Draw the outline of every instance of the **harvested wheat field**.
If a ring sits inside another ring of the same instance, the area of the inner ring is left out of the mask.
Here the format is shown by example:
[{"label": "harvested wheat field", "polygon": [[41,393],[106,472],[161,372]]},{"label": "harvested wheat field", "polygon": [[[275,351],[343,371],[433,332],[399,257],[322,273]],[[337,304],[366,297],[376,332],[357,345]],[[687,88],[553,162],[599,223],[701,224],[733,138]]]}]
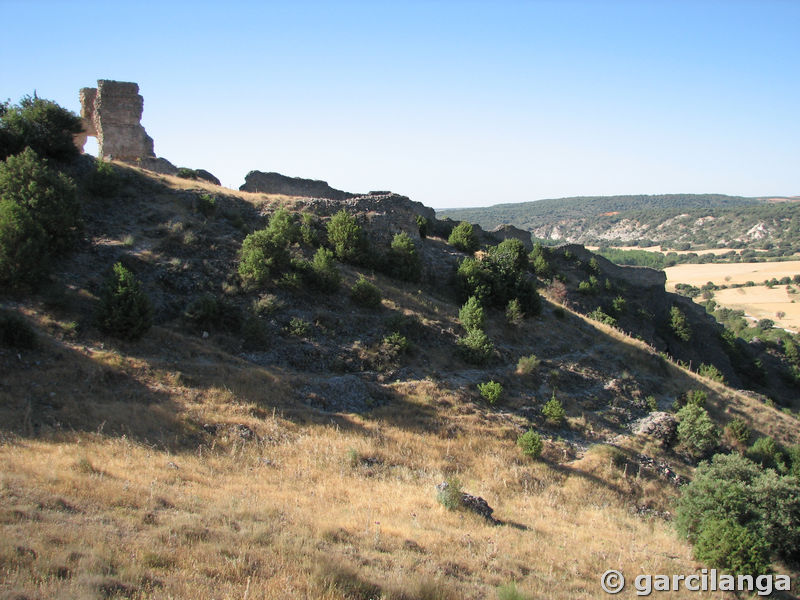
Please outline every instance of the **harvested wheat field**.
[{"label": "harvested wheat field", "polygon": [[714,298],[718,304],[731,309],[742,310],[749,316],[758,319],[771,318],[779,326],[800,332],[800,303],[795,302],[800,295],[798,295],[796,286],[777,286],[770,288],[763,286],[733,288],[715,291]]},{"label": "harvested wheat field", "polygon": [[759,283],[772,278],[780,279],[787,276],[792,277],[800,272],[800,261],[785,261],[782,262],[746,263],[724,264],[683,264],[665,269],[667,276],[667,288],[673,290],[676,284],[682,283],[700,286],[710,282],[720,285],[753,282]]}]

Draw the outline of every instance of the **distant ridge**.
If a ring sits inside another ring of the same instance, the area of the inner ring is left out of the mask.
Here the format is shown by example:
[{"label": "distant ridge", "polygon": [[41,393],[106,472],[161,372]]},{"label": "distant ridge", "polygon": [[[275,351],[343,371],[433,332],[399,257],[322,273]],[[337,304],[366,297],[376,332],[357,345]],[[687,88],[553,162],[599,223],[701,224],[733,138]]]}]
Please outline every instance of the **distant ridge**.
[{"label": "distant ridge", "polygon": [[512,204],[499,204],[482,208],[448,209],[437,211],[437,216],[476,223],[489,230],[507,223],[531,232],[534,237],[547,240],[587,244],[628,244],[640,242],[670,243],[695,246],[712,245],[743,247],[763,245],[767,241],[776,244],[800,244],[800,204],[795,197],[766,196],[762,197],[747,197],[716,194],[666,194],[652,195],[589,196],[539,200]]}]

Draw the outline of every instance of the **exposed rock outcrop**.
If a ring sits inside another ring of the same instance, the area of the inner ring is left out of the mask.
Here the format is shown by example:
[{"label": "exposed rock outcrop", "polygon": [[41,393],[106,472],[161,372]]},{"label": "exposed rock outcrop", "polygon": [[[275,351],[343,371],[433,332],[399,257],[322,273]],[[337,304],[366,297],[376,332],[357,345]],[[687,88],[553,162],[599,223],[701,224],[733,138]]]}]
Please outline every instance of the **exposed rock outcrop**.
[{"label": "exposed rock outcrop", "polygon": [[274,194],[281,194],[290,196],[344,200],[355,197],[359,195],[331,188],[326,181],[290,177],[274,172],[267,173],[255,170],[249,172],[245,178],[245,184],[239,187],[240,191]]},{"label": "exposed rock outcrop", "polygon": [[343,209],[357,216],[368,238],[379,248],[388,248],[395,234],[404,232],[414,239],[419,239],[419,229],[416,219],[418,214],[430,220],[435,219],[435,212],[421,203],[413,201],[406,197],[391,193],[377,195],[353,196],[344,200],[338,200],[326,198],[315,198],[301,202],[311,211],[320,216],[330,216]]},{"label": "exposed rock outcrop", "polygon": [[513,238],[520,240],[528,251],[534,249],[530,232],[519,228],[509,224],[505,224],[497,226],[489,232],[502,240]]},{"label": "exposed rock outcrop", "polygon": [[82,151],[88,136],[95,136],[98,141],[98,157],[105,159],[114,159],[132,162],[138,159],[154,158],[153,141],[140,122],[143,109],[143,98],[139,93],[138,84],[131,82],[122,82],[100,79],[97,88],[84,88],[80,90],[81,114],[84,126],[84,133],[76,136],[76,145]]}]

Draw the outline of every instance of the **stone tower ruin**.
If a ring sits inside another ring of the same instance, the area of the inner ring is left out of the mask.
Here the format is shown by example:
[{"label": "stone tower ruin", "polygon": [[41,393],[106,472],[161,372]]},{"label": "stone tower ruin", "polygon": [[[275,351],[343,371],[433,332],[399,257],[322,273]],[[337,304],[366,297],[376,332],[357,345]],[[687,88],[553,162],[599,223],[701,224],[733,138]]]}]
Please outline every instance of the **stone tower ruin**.
[{"label": "stone tower ruin", "polygon": [[133,162],[141,159],[154,158],[153,140],[146,132],[140,122],[143,110],[143,98],[139,93],[138,84],[131,82],[122,82],[100,79],[97,83],[97,88],[84,88],[80,90],[81,114],[85,132],[76,136],[76,144],[82,152],[88,136],[95,136],[98,141],[98,158],[111,159]]}]

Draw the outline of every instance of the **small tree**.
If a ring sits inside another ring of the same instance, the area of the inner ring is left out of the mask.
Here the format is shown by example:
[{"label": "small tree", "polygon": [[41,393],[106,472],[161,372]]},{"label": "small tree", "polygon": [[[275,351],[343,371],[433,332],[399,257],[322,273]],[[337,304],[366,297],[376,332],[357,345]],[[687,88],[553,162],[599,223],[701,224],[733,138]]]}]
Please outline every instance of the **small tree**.
[{"label": "small tree", "polygon": [[516,374],[521,375],[530,375],[540,366],[541,362],[533,353],[532,355],[520,357],[517,364],[516,370]]},{"label": "small tree", "polygon": [[543,442],[540,435],[533,430],[529,430],[517,438],[517,444],[525,455],[534,458],[540,456],[543,449]]},{"label": "small tree", "polygon": [[367,280],[363,275],[359,275],[358,279],[352,287],[350,292],[351,298],[355,303],[368,308],[377,308],[381,306],[381,293],[379,288]]},{"label": "small tree", "polygon": [[491,358],[494,352],[494,345],[485,333],[480,329],[473,329],[468,331],[467,335],[458,340],[459,347],[462,355],[465,360],[473,364],[481,365],[487,363]]},{"label": "small tree", "polygon": [[549,422],[557,425],[562,423],[565,419],[566,413],[561,401],[556,398],[555,389],[552,393],[551,399],[542,407],[542,412]]},{"label": "small tree", "polygon": [[142,290],[140,282],[135,278],[134,274],[120,263],[116,263],[113,267],[113,272],[106,280],[97,316],[98,325],[103,331],[121,339],[136,340],[146,333],[152,325],[152,306],[149,299]]},{"label": "small tree", "polygon": [[0,281],[5,281],[13,285],[22,282],[35,283],[47,269],[46,258],[66,251],[71,248],[81,231],[80,206],[78,202],[74,185],[68,177],[50,168],[46,160],[42,159],[31,149],[27,148],[20,155],[12,156],[0,164]]},{"label": "small tree", "polygon": [[672,306],[670,310],[670,327],[678,338],[685,342],[688,342],[692,336],[691,328],[684,313],[676,306]]},{"label": "small tree", "polygon": [[418,281],[421,275],[421,262],[415,244],[408,234],[401,232],[395,235],[391,244],[389,256],[392,274],[401,279],[408,281]]},{"label": "small tree", "polygon": [[453,228],[447,242],[453,246],[464,252],[471,253],[478,249],[479,243],[477,237],[471,224],[466,222],[462,222]]},{"label": "small tree", "polygon": [[483,329],[485,319],[484,310],[479,301],[475,296],[471,296],[459,311],[459,319],[463,327],[468,331],[475,329]]},{"label": "small tree", "polygon": [[507,322],[511,325],[519,325],[522,323],[524,316],[519,300],[515,298],[510,300],[506,308],[505,315]]},{"label": "small tree", "polygon": [[363,234],[362,229],[358,224],[355,216],[349,214],[344,208],[331,217],[327,226],[328,239],[333,248],[337,258],[344,262],[353,262],[357,260],[359,256],[363,242]]},{"label": "small tree", "polygon": [[696,458],[702,457],[717,447],[719,439],[719,432],[705,409],[696,404],[688,404],[675,415],[679,422],[677,428],[677,435],[679,443],[689,454]]},{"label": "small tree", "polygon": [[426,239],[428,234],[429,227],[429,223],[427,218],[421,215],[416,215],[416,221],[418,228],[419,234],[422,239]]},{"label": "small tree", "polygon": [[341,277],[332,251],[321,246],[316,252],[312,260],[310,273],[312,277],[312,284],[323,291],[328,292],[335,292],[340,286]]}]

